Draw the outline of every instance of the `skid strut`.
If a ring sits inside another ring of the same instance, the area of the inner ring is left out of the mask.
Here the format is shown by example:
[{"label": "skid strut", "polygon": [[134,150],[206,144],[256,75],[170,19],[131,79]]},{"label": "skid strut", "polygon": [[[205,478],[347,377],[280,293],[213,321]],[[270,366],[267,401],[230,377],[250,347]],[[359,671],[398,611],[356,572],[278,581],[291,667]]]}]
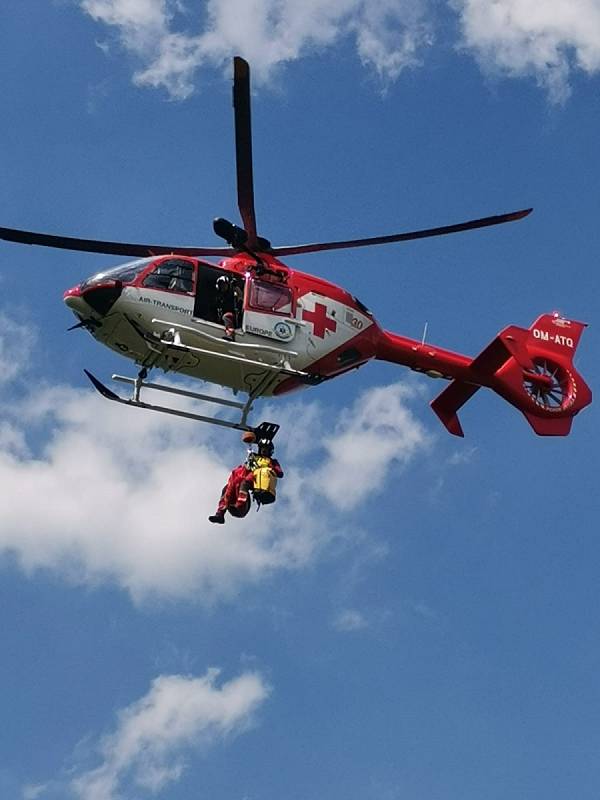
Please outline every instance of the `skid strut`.
[{"label": "skid strut", "polygon": [[[138,408],[142,408],[233,429],[253,432],[259,437],[273,439],[279,428],[278,424],[264,422],[256,428],[247,424],[247,418],[258,393],[253,392],[249,394],[248,399],[245,403],[230,400],[146,381],[147,372],[143,369],[136,379],[119,375],[113,375],[111,379],[133,386],[133,392],[131,398],[122,398],[106,386],[88,370],[83,370],[98,392],[107,399]],[[238,422],[230,421],[169,407],[152,404],[142,401],[140,397],[142,388],[155,390],[240,410],[241,414]]]}]

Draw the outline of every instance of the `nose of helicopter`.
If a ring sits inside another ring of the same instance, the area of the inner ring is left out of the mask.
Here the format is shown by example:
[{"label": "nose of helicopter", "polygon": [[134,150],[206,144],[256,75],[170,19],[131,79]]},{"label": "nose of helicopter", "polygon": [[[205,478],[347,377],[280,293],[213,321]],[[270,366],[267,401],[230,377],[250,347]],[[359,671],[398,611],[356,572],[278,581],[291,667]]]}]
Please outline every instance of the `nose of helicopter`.
[{"label": "nose of helicopter", "polygon": [[97,285],[88,285],[87,281],[64,292],[63,299],[66,305],[75,313],[80,316],[88,316],[93,313],[98,316],[103,317],[111,308],[122,292],[122,284],[118,281],[112,281]]},{"label": "nose of helicopter", "polygon": [[63,299],[66,305],[76,314],[82,314],[89,313],[90,307],[83,298],[79,284],[65,291],[63,295]]}]

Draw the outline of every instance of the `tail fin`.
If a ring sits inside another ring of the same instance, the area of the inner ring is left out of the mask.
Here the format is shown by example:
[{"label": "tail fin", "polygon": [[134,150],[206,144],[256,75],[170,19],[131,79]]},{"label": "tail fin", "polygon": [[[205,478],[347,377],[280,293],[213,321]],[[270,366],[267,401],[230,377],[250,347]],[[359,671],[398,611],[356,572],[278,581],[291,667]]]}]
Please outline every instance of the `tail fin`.
[{"label": "tail fin", "polygon": [[470,363],[468,379],[456,379],[430,404],[450,433],[460,436],[464,435],[456,413],[462,406],[482,385],[490,387],[521,411],[537,435],[562,436],[569,434],[573,417],[592,401],[591,390],[573,366],[573,357],[585,327],[584,323],[568,320],[557,314],[544,314],[537,319],[528,330],[509,325]]}]

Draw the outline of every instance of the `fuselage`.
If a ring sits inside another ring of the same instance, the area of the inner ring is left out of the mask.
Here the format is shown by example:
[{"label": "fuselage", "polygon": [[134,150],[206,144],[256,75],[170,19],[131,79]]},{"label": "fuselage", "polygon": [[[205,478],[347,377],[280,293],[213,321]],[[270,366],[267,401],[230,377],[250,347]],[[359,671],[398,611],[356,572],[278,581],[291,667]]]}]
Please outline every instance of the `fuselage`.
[{"label": "fuselage", "polygon": [[[260,266],[252,256],[238,255],[215,264],[201,259],[173,254],[131,262],[95,275],[64,293],[65,302],[96,340],[142,366],[176,372],[257,395],[279,394],[327,379],[360,366],[375,357],[382,332],[370,311],[347,291],[325,280],[291,269],[269,255],[262,256]],[[235,342],[223,338],[225,331],[217,282],[224,274],[236,289]],[[295,372],[311,376],[306,380]]]}]

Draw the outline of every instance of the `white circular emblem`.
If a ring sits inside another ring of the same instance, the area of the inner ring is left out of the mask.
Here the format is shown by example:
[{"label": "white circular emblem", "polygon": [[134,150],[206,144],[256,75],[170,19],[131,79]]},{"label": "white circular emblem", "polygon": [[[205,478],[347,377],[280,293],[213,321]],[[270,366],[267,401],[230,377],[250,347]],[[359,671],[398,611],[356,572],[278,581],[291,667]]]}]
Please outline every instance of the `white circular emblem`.
[{"label": "white circular emblem", "polygon": [[287,323],[283,321],[279,321],[274,327],[274,332],[276,336],[280,339],[284,340],[288,340],[292,338],[293,332],[291,326]]}]

